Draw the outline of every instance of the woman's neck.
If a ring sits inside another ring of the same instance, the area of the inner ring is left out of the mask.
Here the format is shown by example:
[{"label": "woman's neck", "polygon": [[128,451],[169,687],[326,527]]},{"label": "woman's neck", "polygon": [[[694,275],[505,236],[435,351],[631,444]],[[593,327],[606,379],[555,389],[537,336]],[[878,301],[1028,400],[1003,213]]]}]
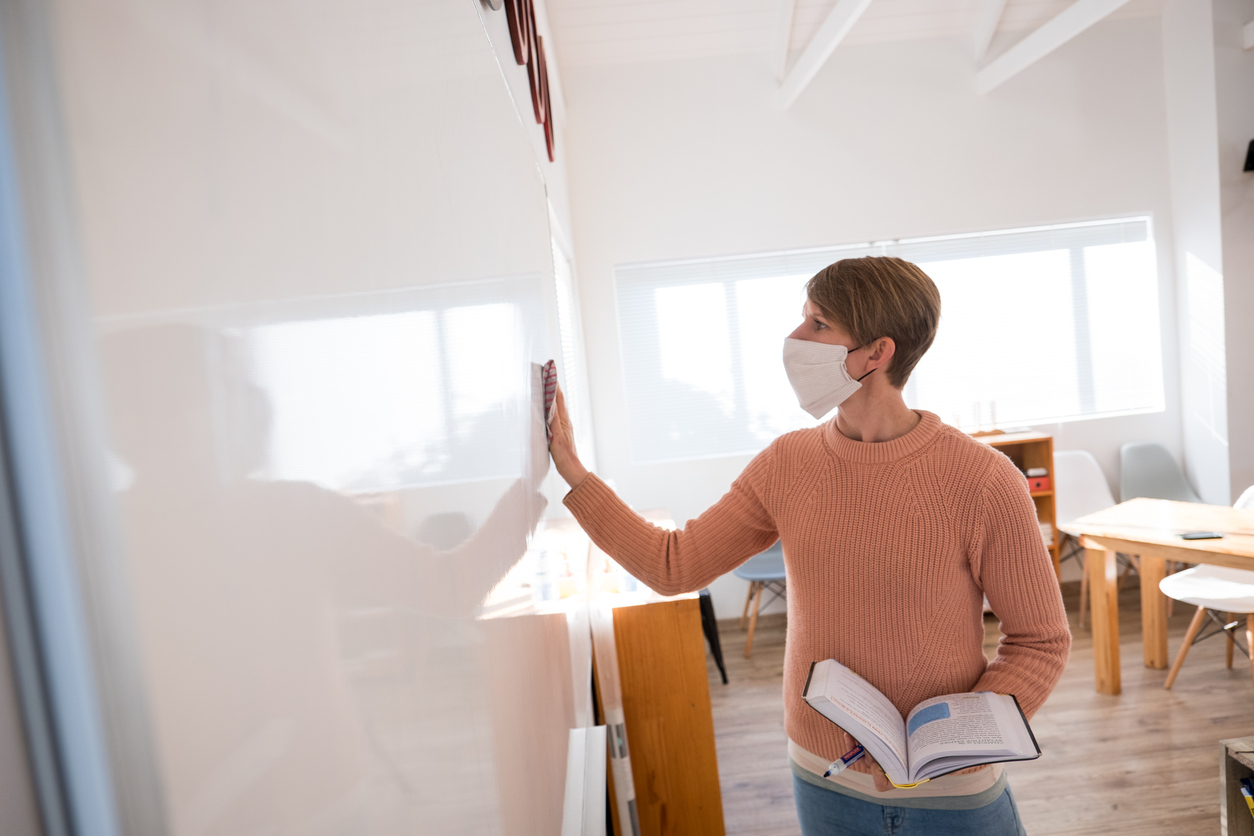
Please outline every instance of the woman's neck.
[{"label": "woman's neck", "polygon": [[850,440],[873,443],[890,441],[905,435],[917,426],[921,417],[906,405],[901,391],[891,386],[874,392],[868,387],[857,392],[839,407],[836,419],[836,428]]}]

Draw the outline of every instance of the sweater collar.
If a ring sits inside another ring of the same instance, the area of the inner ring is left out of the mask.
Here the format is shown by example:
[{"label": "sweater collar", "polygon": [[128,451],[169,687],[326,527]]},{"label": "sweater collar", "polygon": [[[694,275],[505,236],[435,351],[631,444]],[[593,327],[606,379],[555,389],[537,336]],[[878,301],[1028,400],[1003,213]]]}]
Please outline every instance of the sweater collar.
[{"label": "sweater collar", "polygon": [[863,442],[850,439],[839,431],[834,417],[823,426],[823,435],[829,447],[838,458],[859,463],[888,463],[898,460],[923,448],[936,436],[941,426],[940,418],[933,413],[922,410],[914,410],[922,419],[911,431],[900,437],[884,442]]}]

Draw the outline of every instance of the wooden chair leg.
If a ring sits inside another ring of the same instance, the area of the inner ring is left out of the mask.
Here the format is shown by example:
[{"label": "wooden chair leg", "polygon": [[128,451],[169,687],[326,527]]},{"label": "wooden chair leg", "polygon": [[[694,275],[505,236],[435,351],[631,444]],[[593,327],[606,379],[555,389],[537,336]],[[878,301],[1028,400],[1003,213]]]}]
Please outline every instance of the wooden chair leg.
[{"label": "wooden chair leg", "polygon": [[757,582],[756,586],[757,590],[753,611],[749,625],[744,654],[746,659],[750,658],[750,653],[760,609],[761,599],[765,582]]},{"label": "wooden chair leg", "polygon": [[[1235,643],[1230,632],[1225,631],[1226,645],[1226,668],[1231,669],[1233,665],[1234,649]],[[1231,623],[1233,620],[1233,613],[1226,613],[1226,623]]]},{"label": "wooden chair leg", "polygon": [[1085,616],[1088,603],[1089,593],[1089,579],[1087,571],[1082,573],[1079,607],[1079,627],[1084,630],[1085,620]]},{"label": "wooden chair leg", "polygon": [[1183,643],[1164,684],[1165,689],[1171,688],[1182,666],[1190,648],[1200,629],[1206,614],[1206,608],[1198,607],[1184,638]]},{"label": "wooden chair leg", "polygon": [[1246,614],[1246,629],[1247,649],[1250,657],[1252,668],[1254,672],[1254,614]]},{"label": "wooden chair leg", "polygon": [[755,584],[757,582],[750,581],[748,593],[745,604],[739,624],[739,628],[743,630],[745,627],[745,623],[748,616],[749,610],[754,594]]}]

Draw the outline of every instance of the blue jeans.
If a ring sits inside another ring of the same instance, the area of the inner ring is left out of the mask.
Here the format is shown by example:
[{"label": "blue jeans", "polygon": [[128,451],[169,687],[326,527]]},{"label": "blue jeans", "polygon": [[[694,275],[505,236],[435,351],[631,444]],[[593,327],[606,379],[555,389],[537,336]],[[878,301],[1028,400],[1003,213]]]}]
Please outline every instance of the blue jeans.
[{"label": "blue jeans", "polygon": [[809,784],[794,775],[793,780],[797,810],[803,836],[1027,836],[1008,786],[997,799],[983,807],[967,810],[945,810],[883,806]]}]

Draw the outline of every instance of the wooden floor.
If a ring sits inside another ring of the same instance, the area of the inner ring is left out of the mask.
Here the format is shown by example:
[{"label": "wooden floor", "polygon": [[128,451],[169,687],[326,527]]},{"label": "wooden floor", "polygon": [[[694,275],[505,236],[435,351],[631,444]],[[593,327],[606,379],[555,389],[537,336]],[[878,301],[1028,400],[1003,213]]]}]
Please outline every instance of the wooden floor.
[{"label": "wooden floor", "polygon": [[[1094,693],[1091,634],[1076,625],[1074,597],[1066,600],[1073,631],[1073,652],[1061,682],[1031,723],[1044,754],[1036,761],[1006,766],[1019,809],[1028,833],[1086,836],[1101,834],[1185,834],[1199,836],[1219,833],[1219,760],[1217,740],[1254,733],[1254,686],[1249,663],[1237,652],[1232,671],[1225,668],[1223,639],[1215,638],[1194,646],[1171,692],[1161,688],[1167,672],[1143,668],[1139,623],[1139,594],[1134,577],[1120,597],[1123,694],[1115,698]],[[723,686],[711,659],[710,680],[727,833],[760,836],[797,836],[798,830],[787,760],[781,689],[785,624],[781,615],[760,621],[750,661],[743,658],[744,636],[734,620],[721,622],[720,631],[730,684]],[[1169,652],[1174,660],[1193,608],[1179,605],[1169,623]],[[993,654],[998,636],[997,621],[987,618],[986,652]]]}]

